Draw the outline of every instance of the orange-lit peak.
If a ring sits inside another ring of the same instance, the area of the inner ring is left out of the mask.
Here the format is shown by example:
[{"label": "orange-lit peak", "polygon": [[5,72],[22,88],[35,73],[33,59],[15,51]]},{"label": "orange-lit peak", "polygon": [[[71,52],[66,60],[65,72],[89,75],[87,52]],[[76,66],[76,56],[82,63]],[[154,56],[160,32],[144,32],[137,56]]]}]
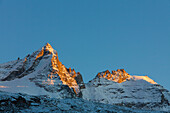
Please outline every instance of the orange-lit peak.
[{"label": "orange-lit peak", "polygon": [[57,51],[53,49],[51,45],[48,43],[46,43],[46,45],[42,47],[41,51],[40,51],[36,57],[37,60],[39,57],[43,57],[42,56],[51,54],[52,55],[58,57]]},{"label": "orange-lit peak", "polygon": [[44,49],[44,51],[48,51],[52,53],[55,51],[49,43],[45,43],[47,44],[43,47]]},{"label": "orange-lit peak", "polygon": [[[68,85],[71,89],[72,87],[74,91],[77,95],[79,92],[79,87],[75,78],[77,75],[77,74],[74,69],[71,69],[71,68],[67,70],[67,69],[59,60],[58,56],[57,51],[53,49],[51,45],[48,42],[40,51],[37,56],[36,59],[40,58],[44,56],[48,56],[44,58],[46,59],[49,58],[50,61],[51,59],[51,65],[50,65],[51,67],[49,68],[52,68],[51,72],[48,76],[48,81],[44,81],[43,83],[48,83],[50,85],[54,85],[55,83],[55,79],[54,81],[53,78],[54,76],[54,80],[56,76],[59,76],[60,79],[64,85]],[[48,57],[49,55],[51,57]]]},{"label": "orange-lit peak", "polygon": [[123,69],[117,69],[119,70],[115,71],[114,70],[111,72],[108,70],[105,71],[97,74],[97,77],[102,78],[106,78],[106,79],[114,81],[120,83],[124,82],[126,79],[130,77],[130,75]]},{"label": "orange-lit peak", "polygon": [[46,43],[45,47],[48,48],[52,48],[53,49],[51,45],[48,43]]},{"label": "orange-lit peak", "polygon": [[147,76],[140,76],[130,75],[123,69],[117,69],[117,71],[114,71],[113,69],[112,73],[108,70],[98,73],[96,77],[101,78],[106,78],[106,79],[120,83],[125,82],[128,78],[128,80],[132,79],[133,80],[143,80],[148,82],[152,84],[157,84],[157,83]]}]

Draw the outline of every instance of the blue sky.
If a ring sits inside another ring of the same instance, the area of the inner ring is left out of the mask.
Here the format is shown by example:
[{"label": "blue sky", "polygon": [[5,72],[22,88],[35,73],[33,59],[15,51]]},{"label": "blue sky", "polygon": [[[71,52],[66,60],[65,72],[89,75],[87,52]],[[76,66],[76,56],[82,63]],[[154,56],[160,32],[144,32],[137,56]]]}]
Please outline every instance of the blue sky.
[{"label": "blue sky", "polygon": [[0,0],[0,46],[1,50],[0,55],[0,63],[1,63],[17,59],[18,57],[22,58],[45,45],[48,41],[58,53],[61,61],[65,66],[75,68],[76,71],[80,71],[82,73],[85,83],[95,77],[97,73],[106,70],[115,70],[119,68],[123,68],[130,74],[147,75],[158,83],[162,85],[170,91],[170,12],[170,0],[164,0],[108,0],[104,1],[100,0],[88,0],[84,1],[76,0],[72,1],[60,0],[23,0]]}]

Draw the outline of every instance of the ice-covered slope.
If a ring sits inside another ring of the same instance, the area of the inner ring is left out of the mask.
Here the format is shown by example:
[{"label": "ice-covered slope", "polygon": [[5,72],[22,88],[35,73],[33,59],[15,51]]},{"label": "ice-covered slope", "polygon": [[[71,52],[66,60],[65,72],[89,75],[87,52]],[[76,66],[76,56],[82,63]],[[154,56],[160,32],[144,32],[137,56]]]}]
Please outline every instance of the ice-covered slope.
[{"label": "ice-covered slope", "polygon": [[90,101],[108,104],[111,104],[125,106],[135,108],[145,109],[156,110],[170,111],[170,102],[169,104],[170,99],[170,95],[169,91],[165,89],[147,76],[132,76],[125,72],[125,70],[121,69],[122,70],[118,69],[120,70],[109,72],[108,70],[97,74],[98,75],[84,86],[87,88],[83,89],[82,88],[83,98]]},{"label": "ice-covered slope", "polygon": [[49,43],[48,42],[45,46],[31,54],[32,55],[27,55],[25,58],[10,62],[2,64],[0,64],[0,90],[3,91],[18,93],[24,93],[36,95],[50,95],[51,97],[62,98],[73,97],[77,96],[81,97],[80,87],[81,88],[85,87],[80,73],[76,73],[75,70],[70,68],[68,69],[60,62],[58,56],[57,52],[53,49]]}]

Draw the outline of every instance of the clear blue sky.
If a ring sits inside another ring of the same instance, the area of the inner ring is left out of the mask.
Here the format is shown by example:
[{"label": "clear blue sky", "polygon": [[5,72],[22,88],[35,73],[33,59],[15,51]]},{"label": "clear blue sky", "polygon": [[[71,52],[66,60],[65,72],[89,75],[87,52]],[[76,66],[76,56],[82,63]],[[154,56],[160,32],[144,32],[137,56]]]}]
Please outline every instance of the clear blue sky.
[{"label": "clear blue sky", "polygon": [[67,0],[0,0],[0,63],[1,63],[17,59],[19,57],[24,58],[27,54],[31,53],[45,45],[48,41],[58,52],[60,61],[67,67],[75,68],[76,71],[80,71],[82,73],[85,83],[95,77],[97,73],[107,69],[111,70],[115,70],[119,68],[123,68],[130,74],[147,75],[158,83],[162,85],[170,91],[170,0],[73,0],[75,1]]}]

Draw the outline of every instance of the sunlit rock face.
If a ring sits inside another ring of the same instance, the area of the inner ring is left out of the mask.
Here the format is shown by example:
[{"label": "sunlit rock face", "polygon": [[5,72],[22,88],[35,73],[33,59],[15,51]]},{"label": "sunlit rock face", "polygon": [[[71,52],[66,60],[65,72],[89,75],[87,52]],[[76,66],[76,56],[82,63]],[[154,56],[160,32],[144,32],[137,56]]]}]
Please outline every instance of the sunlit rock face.
[{"label": "sunlit rock face", "polygon": [[96,77],[103,78],[107,78],[105,79],[111,80],[116,82],[121,83],[125,81],[126,81],[126,79],[130,78],[130,75],[127,73],[126,72],[124,69],[119,69],[116,71],[114,71],[110,72],[109,70],[103,71],[105,72],[98,73]]},{"label": "sunlit rock face", "polygon": [[116,71],[109,72],[108,70],[98,73],[94,79],[85,84],[86,89],[82,89],[83,97],[83,99],[89,100],[90,101],[108,104],[119,105],[134,108],[144,109],[155,110],[161,110],[166,111],[170,110],[170,95],[169,91],[165,89],[147,76],[140,76],[130,75],[123,69],[119,69]]},{"label": "sunlit rock face", "polygon": [[117,69],[117,71],[114,71],[114,69],[111,73],[109,70],[107,70],[103,72],[98,73],[96,77],[101,78],[107,78],[105,79],[113,81],[119,83],[120,83],[124,82],[128,80],[128,81],[131,80],[143,80],[148,82],[152,84],[157,84],[157,83],[147,76],[133,76],[135,75],[132,76],[127,73],[124,69]]},{"label": "sunlit rock face", "polygon": [[[1,73],[0,79],[1,81],[5,81],[6,86],[4,84],[3,88],[7,86],[9,87],[7,81],[12,81],[14,82],[19,80],[21,81],[27,79],[26,81],[34,84],[47,92],[53,93],[51,95],[61,98],[65,98],[70,97],[68,98],[75,97],[81,97],[82,95],[80,89],[84,87],[84,83],[81,75],[79,72],[75,72],[75,70],[70,68],[68,69],[60,62],[58,57],[57,50],[56,52],[48,42],[46,45],[37,51],[30,55],[28,55],[23,59],[19,59],[15,61],[3,64],[0,65],[0,75]],[[31,88],[31,87],[28,83],[19,84],[22,86],[27,85],[27,89]],[[23,91],[19,89],[18,93],[20,90],[21,92]]]}]

